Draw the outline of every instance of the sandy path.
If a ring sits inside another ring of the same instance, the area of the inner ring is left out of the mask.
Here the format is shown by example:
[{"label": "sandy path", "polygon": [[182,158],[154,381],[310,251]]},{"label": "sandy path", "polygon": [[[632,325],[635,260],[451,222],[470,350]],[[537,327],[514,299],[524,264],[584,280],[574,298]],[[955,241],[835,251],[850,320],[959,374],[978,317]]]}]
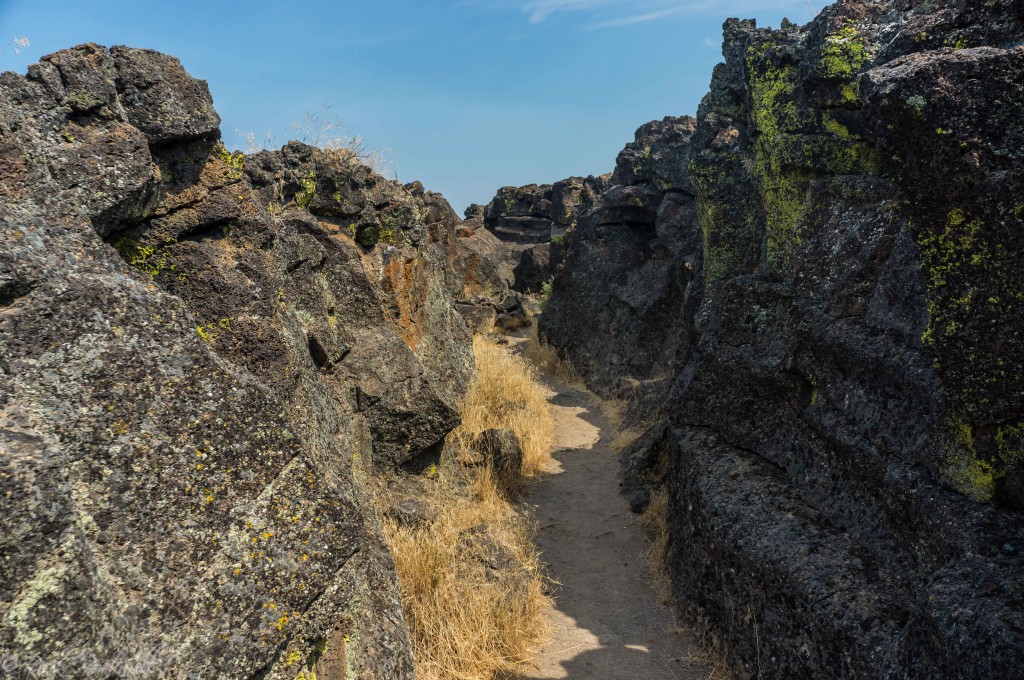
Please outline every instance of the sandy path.
[{"label": "sandy path", "polygon": [[670,608],[657,605],[658,595],[651,579],[646,554],[650,546],[644,532],[618,492],[617,458],[608,446],[613,434],[589,393],[552,382],[550,398],[555,417],[555,457],[559,464],[556,472],[531,485],[525,501],[532,508],[540,529],[536,540],[553,579],[560,584],[554,588],[555,606],[548,614],[553,634],[550,643],[540,652],[536,671],[523,675],[523,680],[569,678],[576,680],[674,680],[706,678],[708,673],[687,666],[683,660],[692,649],[682,637],[672,633],[674,622]]}]

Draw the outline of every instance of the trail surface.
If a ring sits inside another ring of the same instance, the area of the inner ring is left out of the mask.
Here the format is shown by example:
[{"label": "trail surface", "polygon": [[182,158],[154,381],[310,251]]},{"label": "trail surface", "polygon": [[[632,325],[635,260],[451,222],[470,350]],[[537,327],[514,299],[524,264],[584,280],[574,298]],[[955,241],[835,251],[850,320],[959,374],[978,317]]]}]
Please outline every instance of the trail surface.
[{"label": "trail surface", "polygon": [[536,541],[552,577],[558,584],[554,588],[555,606],[548,614],[553,636],[539,656],[536,670],[521,677],[532,680],[570,678],[574,680],[686,680],[707,678],[707,672],[688,667],[684,660],[693,648],[676,633],[672,610],[658,604],[658,590],[650,575],[647,554],[650,542],[618,490],[617,457],[609,445],[613,435],[611,425],[601,414],[592,394],[549,380],[550,398],[555,417],[555,448],[556,470],[531,486],[526,499],[540,526]]}]

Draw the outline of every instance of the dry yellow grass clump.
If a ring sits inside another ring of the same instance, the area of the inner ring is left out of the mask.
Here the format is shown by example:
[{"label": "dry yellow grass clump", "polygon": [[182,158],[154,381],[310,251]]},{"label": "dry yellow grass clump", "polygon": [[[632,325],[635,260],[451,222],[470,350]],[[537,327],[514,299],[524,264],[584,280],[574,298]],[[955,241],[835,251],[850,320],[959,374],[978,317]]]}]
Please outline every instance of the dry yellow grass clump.
[{"label": "dry yellow grass clump", "polygon": [[553,376],[561,382],[567,385],[577,387],[585,387],[585,383],[580,372],[570,359],[560,356],[558,350],[552,345],[542,342],[539,338],[536,323],[532,329],[525,347],[525,355],[529,362],[537,367],[546,374]]},{"label": "dry yellow grass clump", "polygon": [[476,335],[474,339],[474,351],[478,373],[461,406],[462,423],[455,435],[464,446],[471,446],[473,437],[489,429],[510,429],[518,436],[523,452],[522,473],[529,478],[545,470],[551,462],[550,450],[552,445],[553,421],[544,386],[538,380],[535,369],[527,360],[483,335]]},{"label": "dry yellow grass clump", "polygon": [[[402,525],[385,516],[385,535],[395,559],[406,619],[412,636],[419,677],[428,680],[490,680],[527,671],[531,657],[546,633],[543,613],[548,604],[542,567],[532,539],[533,528],[500,491],[488,467],[466,469],[444,468],[431,483],[431,496],[425,498],[436,514],[436,520],[416,526]],[[475,435],[495,427],[515,431],[524,450],[523,474],[536,475],[550,462],[553,420],[543,388],[527,361],[486,337],[476,336],[474,345],[478,374],[461,406],[463,424],[451,437],[464,446],[471,446]]]},{"label": "dry yellow grass clump", "polygon": [[472,484],[468,495],[452,494],[443,479],[438,482],[438,495],[432,502],[439,516],[433,523],[419,527],[400,526],[390,520],[384,523],[399,577],[406,620],[412,635],[419,677],[428,680],[487,680],[525,670],[545,631],[542,613],[547,605],[543,572],[528,523],[504,500],[485,468]]}]

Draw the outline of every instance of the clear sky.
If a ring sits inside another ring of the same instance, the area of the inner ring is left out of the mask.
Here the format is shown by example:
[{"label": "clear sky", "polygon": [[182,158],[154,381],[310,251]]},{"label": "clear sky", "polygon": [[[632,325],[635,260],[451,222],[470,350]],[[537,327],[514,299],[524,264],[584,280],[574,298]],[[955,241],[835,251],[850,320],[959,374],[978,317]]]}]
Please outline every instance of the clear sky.
[{"label": "clear sky", "polygon": [[192,75],[208,80],[222,123],[223,138],[228,147],[245,147],[244,138],[235,131],[272,132],[277,146],[296,136],[290,125],[327,101],[349,130],[375,148],[393,148],[399,180],[421,180],[429,190],[442,191],[460,213],[471,202],[486,203],[500,186],[551,182],[573,175],[601,174],[613,168],[615,157],[640,124],[669,115],[693,114],[708,85],[713,65],[721,60],[721,24],[727,17],[756,18],[761,26],[777,26],[784,16],[803,24],[827,3],[822,0],[547,0],[307,0],[300,2],[209,0],[0,0],[0,43],[25,35],[32,44],[17,55],[9,44],[0,54],[0,70],[22,71],[41,56],[83,42],[153,48],[177,56]]}]

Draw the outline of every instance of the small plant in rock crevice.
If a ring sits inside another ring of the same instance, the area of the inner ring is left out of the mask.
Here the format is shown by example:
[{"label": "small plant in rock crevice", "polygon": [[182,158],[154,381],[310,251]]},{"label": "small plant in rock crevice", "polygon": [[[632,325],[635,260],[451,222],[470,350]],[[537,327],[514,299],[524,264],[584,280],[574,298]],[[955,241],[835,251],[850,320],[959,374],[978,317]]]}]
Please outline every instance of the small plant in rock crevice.
[{"label": "small plant in rock crevice", "polygon": [[541,309],[548,302],[553,292],[553,287],[554,277],[552,276],[541,284],[541,300],[540,298]]}]

